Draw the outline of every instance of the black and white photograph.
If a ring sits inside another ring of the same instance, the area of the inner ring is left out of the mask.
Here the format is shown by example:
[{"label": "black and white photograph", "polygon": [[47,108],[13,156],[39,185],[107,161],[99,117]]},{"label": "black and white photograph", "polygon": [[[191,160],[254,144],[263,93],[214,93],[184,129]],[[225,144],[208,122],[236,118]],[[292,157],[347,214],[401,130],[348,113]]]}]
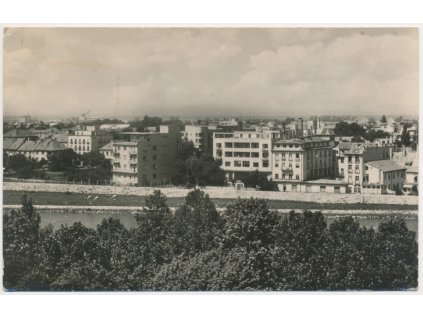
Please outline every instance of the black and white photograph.
[{"label": "black and white photograph", "polygon": [[419,27],[411,26],[179,26],[7,26],[3,28],[2,239],[2,285],[4,294],[55,292],[263,292],[385,292],[418,293],[419,127]]}]

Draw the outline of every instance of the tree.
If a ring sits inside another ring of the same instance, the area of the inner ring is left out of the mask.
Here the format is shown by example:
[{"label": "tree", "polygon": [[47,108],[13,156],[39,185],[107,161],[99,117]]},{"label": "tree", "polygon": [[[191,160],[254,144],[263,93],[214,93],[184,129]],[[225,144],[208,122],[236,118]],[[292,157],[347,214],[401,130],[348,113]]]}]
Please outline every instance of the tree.
[{"label": "tree", "polygon": [[346,136],[363,137],[365,134],[365,129],[360,125],[354,122],[350,124],[346,122],[340,122],[335,125],[334,132],[336,136]]},{"label": "tree", "polygon": [[172,246],[174,234],[172,214],[166,203],[166,197],[157,189],[154,193],[146,198],[146,207],[136,215],[137,227],[130,232],[129,246],[131,246],[131,250],[129,256],[131,267],[133,283],[136,289],[144,289],[148,287],[149,283],[158,267],[165,263],[170,262],[173,256]]},{"label": "tree", "polygon": [[32,200],[24,194],[22,197],[22,208],[19,210],[13,210],[9,213],[3,214],[3,246],[4,268],[4,274],[3,279],[4,287],[9,289],[26,290],[35,287],[27,281],[26,277],[30,272],[35,262],[37,251],[37,246],[39,238],[40,216],[36,212],[32,204]]},{"label": "tree", "polygon": [[377,261],[378,266],[375,275],[376,282],[372,288],[379,290],[400,290],[412,288],[417,288],[417,283],[418,271],[417,267],[418,261],[418,247],[416,239],[416,233],[408,230],[404,220],[399,218],[380,223],[375,239],[375,251],[373,256]]},{"label": "tree", "polygon": [[407,130],[409,125],[405,124],[401,135],[401,144],[407,147],[411,145],[410,136],[410,134]]},{"label": "tree", "polygon": [[174,246],[173,253],[176,255],[183,253],[187,255],[191,255],[212,249],[218,245],[218,240],[222,234],[222,220],[214,204],[210,199],[208,195],[202,191],[195,190],[188,193],[185,199],[184,204],[177,209],[174,214],[174,237],[173,242]]},{"label": "tree", "polygon": [[383,115],[381,119],[381,123],[383,123],[383,124],[387,123],[387,120],[385,115]]},{"label": "tree", "polygon": [[68,170],[76,169],[81,164],[81,158],[72,148],[68,148],[64,150],[54,153],[48,157],[49,165],[49,170],[59,172],[70,171]]},{"label": "tree", "polygon": [[326,287],[325,279],[327,268],[327,261],[328,255],[326,255],[324,245],[326,238],[326,222],[321,212],[314,213],[306,210],[302,213],[296,213],[292,210],[288,215],[283,217],[276,230],[278,234],[276,240],[276,244],[273,254],[273,260],[276,283],[276,289],[281,290],[318,290]]},{"label": "tree", "polygon": [[176,185],[193,185],[193,184],[202,186],[207,185],[216,185],[214,186],[224,185],[225,177],[224,172],[220,167],[220,163],[214,159],[210,154],[202,153],[197,149],[195,148],[192,142],[182,142],[178,152],[178,156],[175,164],[175,168],[172,177],[172,182]]},{"label": "tree", "polygon": [[278,188],[276,183],[268,179],[266,175],[256,170],[257,171],[247,173],[244,177],[241,177],[241,180],[244,182],[245,186],[249,187],[258,188],[259,190],[268,191],[278,191]]}]

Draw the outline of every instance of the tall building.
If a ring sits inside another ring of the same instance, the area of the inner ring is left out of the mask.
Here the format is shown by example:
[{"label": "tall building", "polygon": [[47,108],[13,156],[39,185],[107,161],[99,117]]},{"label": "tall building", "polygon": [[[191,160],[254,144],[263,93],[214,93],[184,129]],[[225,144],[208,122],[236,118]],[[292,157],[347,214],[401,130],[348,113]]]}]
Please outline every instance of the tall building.
[{"label": "tall building", "polygon": [[76,153],[81,154],[87,153],[93,151],[97,151],[103,146],[110,142],[112,138],[110,134],[102,130],[100,130],[98,125],[94,125],[90,126],[86,125],[81,125],[80,129],[74,131],[70,131],[68,137],[68,143],[67,147],[73,149]]},{"label": "tall building", "polygon": [[160,126],[159,132],[125,132],[119,133],[119,139],[113,141],[113,182],[122,185],[152,186],[157,185],[169,184],[177,155],[177,152],[180,135],[179,128],[175,126]]},{"label": "tall building", "polygon": [[231,180],[239,178],[245,173],[252,172],[257,170],[268,175],[271,175],[271,155],[272,141],[281,137],[281,131],[268,131],[264,132],[258,131],[236,131],[234,132],[217,132],[213,133],[213,157],[218,160],[222,161],[221,167],[226,173],[227,178]]},{"label": "tall building", "polygon": [[366,182],[365,175],[365,164],[371,161],[386,160],[390,159],[391,151],[391,147],[372,145],[361,143],[350,143],[340,142],[335,149],[337,160],[337,175],[341,178],[348,184],[348,192],[355,193],[361,193],[362,185]]},{"label": "tall building", "polygon": [[207,151],[210,150],[211,142],[211,135],[209,130],[207,126],[203,125],[185,125],[185,129],[181,132],[182,136],[182,140],[186,141],[190,141],[193,142],[195,148],[199,149],[203,151]]}]

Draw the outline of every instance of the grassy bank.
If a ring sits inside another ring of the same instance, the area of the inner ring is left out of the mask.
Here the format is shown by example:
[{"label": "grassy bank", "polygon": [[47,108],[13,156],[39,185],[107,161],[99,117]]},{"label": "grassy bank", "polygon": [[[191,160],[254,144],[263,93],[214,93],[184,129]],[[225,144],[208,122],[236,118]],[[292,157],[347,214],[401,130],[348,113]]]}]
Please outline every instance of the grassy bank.
[{"label": "grassy bank", "polygon": [[[28,196],[31,197],[35,205],[64,205],[99,206],[141,206],[145,205],[145,197],[132,195],[116,195],[116,196],[97,194],[91,195],[79,193],[47,192],[27,192]],[[333,210],[418,210],[418,205],[402,205],[380,204],[369,204],[357,203],[353,204],[339,203],[323,203],[291,201],[281,200],[266,200],[270,208],[279,209],[298,209]],[[20,204],[22,191],[3,191],[3,204],[8,205]],[[184,198],[168,198],[168,205],[175,208],[183,203]],[[233,199],[211,199],[219,207],[224,207],[233,201]]]}]

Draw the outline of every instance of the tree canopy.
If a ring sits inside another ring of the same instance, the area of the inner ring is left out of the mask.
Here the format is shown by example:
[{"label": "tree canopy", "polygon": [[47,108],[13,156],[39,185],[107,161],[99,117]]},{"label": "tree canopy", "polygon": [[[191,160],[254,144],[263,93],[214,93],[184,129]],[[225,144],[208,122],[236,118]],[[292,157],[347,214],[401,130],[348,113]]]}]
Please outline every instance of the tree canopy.
[{"label": "tree canopy", "polygon": [[335,220],[328,226],[323,213],[307,211],[284,214],[269,209],[265,201],[258,199],[240,199],[230,204],[220,213],[205,192],[197,190],[189,192],[184,203],[172,213],[165,196],[157,190],[145,200],[146,207],[136,214],[137,227],[128,229],[116,218],[105,219],[95,228],[88,228],[79,222],[54,230],[50,224],[40,229],[40,217],[33,206],[31,200],[23,195],[22,208],[3,214],[4,288],[12,290],[185,290],[400,290],[417,288],[418,266],[416,233],[408,229],[402,218],[392,218],[381,222],[377,229],[362,227],[353,217],[344,217]]}]

